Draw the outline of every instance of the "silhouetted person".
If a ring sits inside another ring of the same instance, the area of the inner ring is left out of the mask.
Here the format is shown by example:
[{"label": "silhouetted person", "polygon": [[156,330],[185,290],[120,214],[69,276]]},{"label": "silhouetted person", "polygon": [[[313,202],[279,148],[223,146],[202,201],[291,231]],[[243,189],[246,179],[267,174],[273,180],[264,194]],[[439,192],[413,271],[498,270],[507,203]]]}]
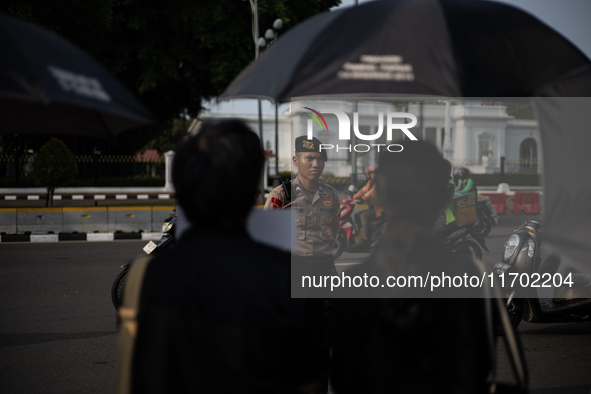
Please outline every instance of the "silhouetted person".
[{"label": "silhouetted person", "polygon": [[319,375],[324,371],[325,355],[323,349],[323,310],[317,301],[309,307],[308,300],[290,299],[290,255],[253,241],[246,233],[246,218],[254,203],[264,158],[259,138],[241,121],[227,120],[214,123],[204,123],[197,135],[189,137],[177,150],[173,168],[173,179],[179,203],[192,226],[183,234],[176,247],[167,253],[156,256],[148,265],[142,291],[138,320],[138,330],[133,364],[132,391],[136,393],[275,393],[310,392],[315,389]]},{"label": "silhouetted person", "polygon": [[[485,392],[489,363],[483,303],[480,299],[410,298],[416,296],[423,297],[427,294],[424,289],[370,287],[355,293],[360,297],[377,297],[361,299],[333,299],[335,330],[331,379],[335,393],[427,393],[446,392],[469,393]],[[378,201],[388,213],[388,224],[380,242],[372,254],[369,262],[346,271],[349,276],[368,274],[378,276],[384,284],[388,276],[401,276],[434,274],[443,271],[450,275],[476,272],[471,262],[464,257],[452,255],[430,235],[432,225],[447,199],[449,174],[437,149],[427,142],[401,142],[405,149],[399,153],[383,152],[380,157],[376,188]],[[459,297],[461,290],[447,293]]]}]

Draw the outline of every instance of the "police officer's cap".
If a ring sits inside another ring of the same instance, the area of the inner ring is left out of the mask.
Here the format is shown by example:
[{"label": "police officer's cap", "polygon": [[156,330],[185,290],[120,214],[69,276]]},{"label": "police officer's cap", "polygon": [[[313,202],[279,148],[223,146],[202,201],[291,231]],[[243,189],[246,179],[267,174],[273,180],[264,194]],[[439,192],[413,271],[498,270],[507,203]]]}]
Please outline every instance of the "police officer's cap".
[{"label": "police officer's cap", "polygon": [[296,138],[295,143],[296,149],[295,147],[295,152],[317,152],[321,153],[322,159],[327,162],[327,155],[326,150],[320,151],[320,145],[322,144],[320,140],[314,137],[310,141],[305,135]]}]

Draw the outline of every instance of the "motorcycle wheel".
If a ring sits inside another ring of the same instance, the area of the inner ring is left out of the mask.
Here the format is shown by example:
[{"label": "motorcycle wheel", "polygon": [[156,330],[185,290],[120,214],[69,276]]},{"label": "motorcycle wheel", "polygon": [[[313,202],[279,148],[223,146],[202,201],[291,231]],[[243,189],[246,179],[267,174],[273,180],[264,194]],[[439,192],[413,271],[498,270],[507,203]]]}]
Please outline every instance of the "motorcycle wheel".
[{"label": "motorcycle wheel", "polygon": [[513,328],[516,329],[522,320],[524,315],[525,309],[523,304],[524,300],[520,299],[515,299],[515,297],[507,307],[508,312]]},{"label": "motorcycle wheel", "polygon": [[492,226],[491,222],[487,219],[480,219],[476,225],[476,231],[478,235],[482,238],[484,238],[490,233]]},{"label": "motorcycle wheel", "polygon": [[482,251],[480,247],[476,242],[469,240],[467,241],[468,249],[469,249],[471,253],[473,258],[478,258],[476,259],[482,260]]},{"label": "motorcycle wheel", "polygon": [[347,242],[346,235],[341,229],[337,235],[337,236],[333,245],[332,254],[333,259],[337,260],[336,259],[341,256],[344,251],[346,247]]},{"label": "motorcycle wheel", "polygon": [[124,268],[115,279],[112,286],[111,293],[112,301],[114,306],[117,310],[122,303],[123,299],[123,291],[129,270],[126,268]]}]

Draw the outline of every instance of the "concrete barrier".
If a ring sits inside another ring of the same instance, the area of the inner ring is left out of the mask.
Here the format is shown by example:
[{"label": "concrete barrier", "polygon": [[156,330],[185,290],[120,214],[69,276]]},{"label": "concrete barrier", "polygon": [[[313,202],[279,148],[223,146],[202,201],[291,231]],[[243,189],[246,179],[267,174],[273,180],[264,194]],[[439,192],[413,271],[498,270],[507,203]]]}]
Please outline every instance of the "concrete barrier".
[{"label": "concrete barrier", "polygon": [[16,223],[17,215],[16,208],[0,208],[0,233],[5,234],[16,234],[17,228]]},{"label": "concrete barrier", "polygon": [[114,233],[90,233],[86,234],[87,241],[94,242],[109,241],[113,241],[114,237]]},{"label": "concrete barrier", "polygon": [[174,206],[153,206],[152,209],[152,223],[151,232],[160,232],[161,230],[162,224],[164,220],[174,215],[173,210]]},{"label": "concrete barrier", "polygon": [[16,229],[16,233],[21,234],[28,232],[32,234],[48,233],[51,232],[58,233],[63,231],[63,225],[62,208],[17,208]]},{"label": "concrete barrier", "polygon": [[63,232],[84,232],[88,233],[99,232],[105,232],[109,231],[108,220],[108,214],[107,207],[63,207]]},{"label": "concrete barrier", "polygon": [[108,231],[113,232],[119,231],[124,232],[136,232],[140,231],[150,232],[152,227],[152,207],[136,207],[122,206],[123,207],[113,206],[108,208]]},{"label": "concrete barrier", "polygon": [[30,242],[44,242],[42,243],[49,242],[58,242],[59,238],[58,234],[45,234],[41,235],[31,235],[30,238]]}]

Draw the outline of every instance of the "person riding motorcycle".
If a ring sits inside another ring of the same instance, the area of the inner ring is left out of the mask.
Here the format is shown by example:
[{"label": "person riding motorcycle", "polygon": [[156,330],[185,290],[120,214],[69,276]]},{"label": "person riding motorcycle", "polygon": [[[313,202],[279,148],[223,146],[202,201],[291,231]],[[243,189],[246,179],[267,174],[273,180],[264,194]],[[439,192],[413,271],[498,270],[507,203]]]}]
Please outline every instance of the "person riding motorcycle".
[{"label": "person riding motorcycle", "polygon": [[456,177],[459,178],[459,183],[457,188],[456,193],[461,194],[467,194],[472,193],[475,201],[477,201],[477,190],[476,186],[474,182],[470,176],[470,171],[463,167],[459,167],[455,172]]},{"label": "person riding motorcycle", "polygon": [[448,189],[447,194],[448,194],[445,206],[441,211],[434,225],[432,230],[432,234],[436,235],[442,233],[446,231],[450,228],[449,226],[454,224],[456,219],[453,212],[454,210],[454,205],[455,185],[451,176],[452,168],[452,164],[447,160],[443,160],[446,171],[448,175]]},{"label": "person riding motorcycle", "polygon": [[355,221],[361,226],[363,238],[355,245],[365,245],[370,242],[372,234],[372,229],[371,222],[375,221],[382,214],[383,210],[379,205],[375,204],[376,190],[375,186],[376,174],[378,168],[378,164],[372,164],[367,168],[366,173],[368,181],[366,185],[353,196],[353,199],[359,203],[368,202],[369,206],[369,209],[362,212],[355,213]]}]

